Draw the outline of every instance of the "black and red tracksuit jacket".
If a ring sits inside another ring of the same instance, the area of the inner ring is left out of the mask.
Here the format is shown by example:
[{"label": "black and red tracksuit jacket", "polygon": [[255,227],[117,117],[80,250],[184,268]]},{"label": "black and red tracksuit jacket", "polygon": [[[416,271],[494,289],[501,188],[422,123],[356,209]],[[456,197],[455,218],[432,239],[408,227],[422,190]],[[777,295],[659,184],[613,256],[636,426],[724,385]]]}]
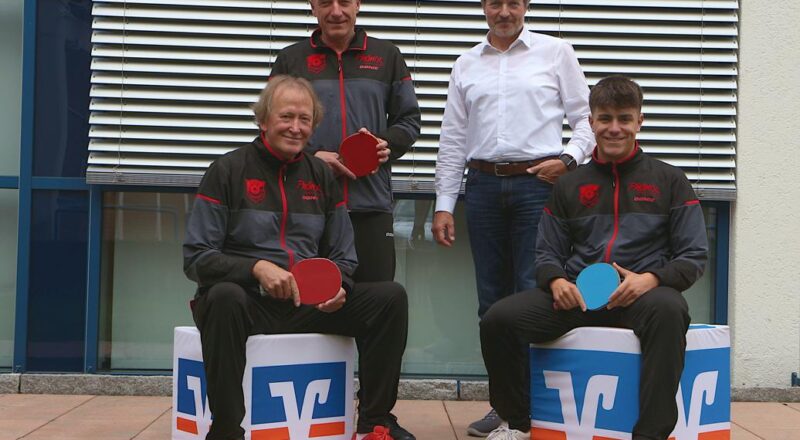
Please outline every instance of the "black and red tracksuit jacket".
[{"label": "black and red tracksuit jacket", "polygon": [[200,184],[187,226],[185,242],[183,246],[184,268],[187,277],[198,283],[198,293],[219,282],[230,281],[248,288],[257,288],[258,284],[252,273],[253,266],[260,259],[269,261],[287,270],[304,258],[323,257],[333,260],[342,272],[343,286],[348,293],[353,289],[352,275],[357,265],[352,226],[337,182],[331,171],[324,162],[303,152],[291,160],[281,160],[260,137],[253,142],[221,156],[207,170]]},{"label": "black and red tracksuit jacket", "polygon": [[617,264],[636,273],[650,272],[659,279],[660,285],[674,288],[679,291],[687,290],[703,273],[707,259],[708,245],[703,213],[699,202],[683,171],[645,154],[638,145],[629,157],[617,163],[606,163],[598,160],[596,148],[590,163],[558,178],[539,225],[536,255],[537,282],[540,287],[549,290],[549,284],[554,278],[563,277],[574,282],[582,269],[591,264],[602,262]]},{"label": "black and red tracksuit jacket", "polygon": [[390,160],[381,166],[377,173],[354,180],[342,179],[342,188],[348,208],[352,211],[371,211],[392,212],[391,162],[405,154],[420,135],[421,115],[410,74],[400,51],[390,42],[370,37],[360,28],[356,28],[356,34],[349,47],[339,55],[321,41],[321,32],[318,28],[310,38],[287,47],[278,53],[270,75],[289,74],[305,78],[311,82],[324,107],[324,116],[309,141],[305,151],[313,154],[319,150],[337,152],[343,139],[364,127],[377,136],[386,140],[391,151]]}]

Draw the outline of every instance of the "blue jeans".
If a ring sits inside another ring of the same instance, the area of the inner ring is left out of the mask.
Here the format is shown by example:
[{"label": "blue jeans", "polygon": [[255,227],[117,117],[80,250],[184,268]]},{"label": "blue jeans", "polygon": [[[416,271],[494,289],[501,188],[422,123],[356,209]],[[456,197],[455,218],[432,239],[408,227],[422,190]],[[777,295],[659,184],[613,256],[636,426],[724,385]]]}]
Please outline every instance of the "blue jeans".
[{"label": "blue jeans", "polygon": [[481,318],[493,303],[516,292],[536,288],[535,269],[535,247],[539,220],[546,202],[552,190],[552,185],[530,175],[499,177],[469,168],[465,190],[466,214],[475,270],[479,304],[478,314]]}]

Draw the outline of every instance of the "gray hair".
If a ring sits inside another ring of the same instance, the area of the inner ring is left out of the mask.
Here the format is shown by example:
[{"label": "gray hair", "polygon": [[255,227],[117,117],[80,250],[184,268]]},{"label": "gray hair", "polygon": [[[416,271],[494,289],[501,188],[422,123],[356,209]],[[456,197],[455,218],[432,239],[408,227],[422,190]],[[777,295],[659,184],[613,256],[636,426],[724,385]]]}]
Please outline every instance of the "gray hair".
[{"label": "gray hair", "polygon": [[309,95],[312,101],[313,112],[312,117],[312,127],[316,128],[321,121],[323,114],[323,107],[310,82],[304,78],[288,75],[277,75],[269,78],[268,83],[261,92],[258,101],[251,107],[254,113],[256,125],[266,122],[272,108],[272,100],[276,92],[284,87],[288,87],[303,91]]}]

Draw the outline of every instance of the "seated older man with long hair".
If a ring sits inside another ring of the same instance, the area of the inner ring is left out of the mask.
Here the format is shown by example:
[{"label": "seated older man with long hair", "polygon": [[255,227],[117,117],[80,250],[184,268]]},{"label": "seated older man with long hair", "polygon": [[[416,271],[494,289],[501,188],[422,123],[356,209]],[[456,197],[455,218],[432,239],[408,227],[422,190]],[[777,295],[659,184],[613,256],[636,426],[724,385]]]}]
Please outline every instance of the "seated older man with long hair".
[{"label": "seated older man with long hair", "polygon": [[[408,305],[404,288],[395,282],[353,283],[352,275],[357,265],[352,226],[337,183],[329,167],[322,161],[302,151],[322,115],[322,109],[312,87],[306,80],[288,76],[271,77],[253,108],[260,133],[253,141],[219,158],[210,166],[202,180],[187,228],[184,250],[184,271],[198,286],[193,316],[201,335],[209,404],[214,419],[206,440],[242,440],[244,432],[240,425],[245,413],[242,381],[246,360],[245,344],[249,335],[310,332],[355,336],[359,351],[359,438],[379,438],[386,430],[396,438],[413,439],[412,435],[399,426],[391,411],[396,402],[401,362],[406,343]],[[301,305],[290,267],[312,256],[331,259],[342,271],[342,285],[335,297],[317,306]],[[305,188],[317,188],[310,197]]]}]

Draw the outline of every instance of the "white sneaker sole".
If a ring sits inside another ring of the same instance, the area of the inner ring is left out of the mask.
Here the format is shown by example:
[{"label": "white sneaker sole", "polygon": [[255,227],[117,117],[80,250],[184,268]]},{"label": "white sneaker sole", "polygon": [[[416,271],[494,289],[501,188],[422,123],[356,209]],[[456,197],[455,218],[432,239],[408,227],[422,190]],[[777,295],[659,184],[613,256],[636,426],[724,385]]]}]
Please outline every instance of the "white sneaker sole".
[{"label": "white sneaker sole", "polygon": [[467,427],[467,433],[469,436],[483,438],[487,437],[489,433],[483,433],[473,428],[469,427],[468,429]]}]

